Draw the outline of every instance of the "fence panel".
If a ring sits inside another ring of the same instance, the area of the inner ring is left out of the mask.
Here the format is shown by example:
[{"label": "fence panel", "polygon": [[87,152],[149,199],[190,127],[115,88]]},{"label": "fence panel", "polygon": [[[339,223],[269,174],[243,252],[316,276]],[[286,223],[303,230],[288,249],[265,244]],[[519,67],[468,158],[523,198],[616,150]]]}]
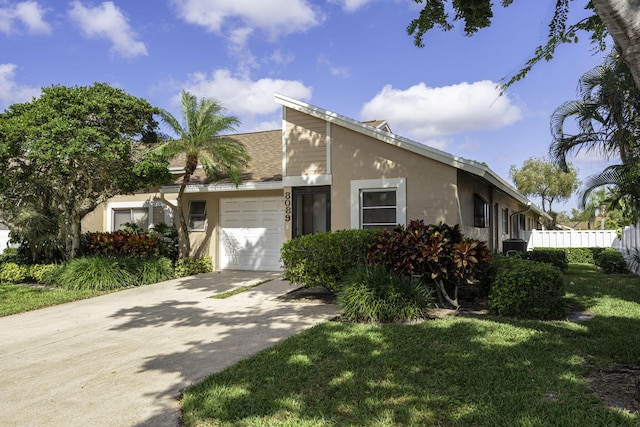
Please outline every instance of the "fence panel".
[{"label": "fence panel", "polygon": [[617,237],[615,230],[532,230],[528,242],[528,249],[539,248],[570,248],[603,247],[612,247]]},{"label": "fence panel", "polygon": [[4,249],[8,247],[9,239],[9,231],[7,230],[0,230],[0,255],[4,250]]}]

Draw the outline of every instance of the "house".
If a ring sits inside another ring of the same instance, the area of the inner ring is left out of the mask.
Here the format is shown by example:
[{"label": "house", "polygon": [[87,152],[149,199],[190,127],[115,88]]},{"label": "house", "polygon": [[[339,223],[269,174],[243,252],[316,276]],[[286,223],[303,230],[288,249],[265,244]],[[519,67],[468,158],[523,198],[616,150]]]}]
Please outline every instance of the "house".
[{"label": "house", "polygon": [[[237,188],[230,182],[209,183],[201,168],[194,176],[184,193],[194,256],[212,255],[215,269],[280,270],[280,248],[284,241],[306,234],[333,230],[393,226],[418,218],[430,223],[459,224],[464,235],[485,241],[494,252],[501,252],[504,241],[511,238],[526,238],[529,231],[540,226],[540,220],[547,215],[485,165],[458,157],[394,134],[385,121],[361,122],[276,93],[275,99],[282,107],[282,130],[239,134],[233,137],[244,143],[252,159],[241,185]],[[177,185],[163,187],[152,193],[115,197],[85,220],[85,230],[96,229],[113,230],[126,220],[136,222],[144,226],[161,221],[171,222],[171,213],[158,199],[161,193],[168,199],[176,198],[178,189]],[[173,169],[179,178],[180,167]]]}]

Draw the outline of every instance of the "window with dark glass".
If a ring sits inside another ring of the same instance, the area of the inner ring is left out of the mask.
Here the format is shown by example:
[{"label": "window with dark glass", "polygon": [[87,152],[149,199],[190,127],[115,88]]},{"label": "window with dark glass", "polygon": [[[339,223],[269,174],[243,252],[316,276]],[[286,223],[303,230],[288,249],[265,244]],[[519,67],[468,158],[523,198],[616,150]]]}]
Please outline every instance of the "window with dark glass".
[{"label": "window with dark glass", "polygon": [[373,189],[371,190],[361,190],[361,224],[362,228],[389,228],[394,227],[397,223],[397,206],[396,189]]},{"label": "window with dark glass", "polygon": [[489,205],[483,198],[476,194],[474,197],[474,227],[485,228],[489,226]]},{"label": "window with dark glass", "polygon": [[508,208],[503,208],[502,211],[501,224],[502,222],[502,233],[504,234],[508,234],[509,232],[509,212]]},{"label": "window with dark glass", "polygon": [[189,207],[189,229],[194,230],[205,230],[206,226],[206,201],[191,201]]}]

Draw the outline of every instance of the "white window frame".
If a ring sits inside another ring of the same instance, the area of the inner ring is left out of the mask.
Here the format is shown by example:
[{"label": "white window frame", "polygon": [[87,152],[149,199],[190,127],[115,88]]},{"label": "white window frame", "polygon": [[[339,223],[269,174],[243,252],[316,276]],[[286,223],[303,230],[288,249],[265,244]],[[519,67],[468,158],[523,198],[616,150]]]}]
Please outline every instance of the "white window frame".
[{"label": "white window frame", "polygon": [[406,186],[406,178],[384,178],[381,179],[351,180],[350,206],[351,228],[356,229],[362,228],[361,219],[361,192],[364,190],[396,190],[396,223],[406,226],[407,205]]}]

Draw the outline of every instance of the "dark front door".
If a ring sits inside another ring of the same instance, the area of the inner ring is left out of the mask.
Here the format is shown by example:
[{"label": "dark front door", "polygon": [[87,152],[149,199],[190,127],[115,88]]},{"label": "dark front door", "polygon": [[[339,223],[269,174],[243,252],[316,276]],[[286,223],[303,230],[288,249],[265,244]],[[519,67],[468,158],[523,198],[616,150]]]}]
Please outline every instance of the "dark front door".
[{"label": "dark front door", "polygon": [[308,234],[323,233],[330,230],[330,186],[321,186],[319,187],[297,187],[292,189],[293,199],[293,237],[297,237]]}]

